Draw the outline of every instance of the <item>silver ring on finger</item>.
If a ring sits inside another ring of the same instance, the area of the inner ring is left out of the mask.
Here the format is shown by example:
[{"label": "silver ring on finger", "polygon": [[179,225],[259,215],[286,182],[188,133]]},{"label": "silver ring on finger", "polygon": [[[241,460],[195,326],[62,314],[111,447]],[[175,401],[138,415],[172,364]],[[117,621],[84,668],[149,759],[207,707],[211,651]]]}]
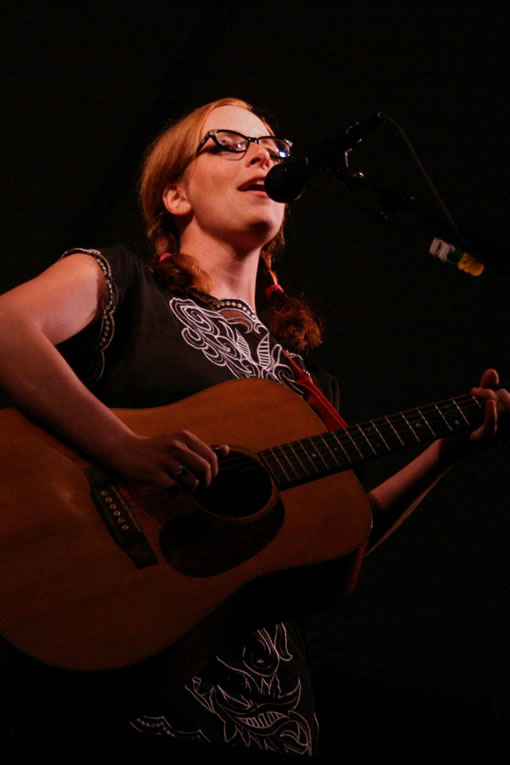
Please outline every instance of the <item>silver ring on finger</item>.
[{"label": "silver ring on finger", "polygon": [[178,469],[177,472],[177,478],[181,478],[185,477],[189,474],[189,470],[185,465],[181,464]]}]

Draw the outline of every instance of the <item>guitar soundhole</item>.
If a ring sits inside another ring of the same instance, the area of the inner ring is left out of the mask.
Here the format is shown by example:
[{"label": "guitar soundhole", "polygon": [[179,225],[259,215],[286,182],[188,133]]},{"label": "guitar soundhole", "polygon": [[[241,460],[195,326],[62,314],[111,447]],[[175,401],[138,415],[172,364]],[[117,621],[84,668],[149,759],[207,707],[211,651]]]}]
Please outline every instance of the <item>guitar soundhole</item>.
[{"label": "guitar soundhole", "polygon": [[220,473],[208,489],[198,489],[191,496],[185,512],[176,515],[165,523],[160,536],[160,547],[166,559],[177,570],[189,576],[206,577],[226,571],[254,556],[268,544],[281,529],[284,518],[283,505],[273,488],[270,477],[261,465],[249,455],[233,450],[227,457],[220,458]]},{"label": "guitar soundhole", "polygon": [[220,470],[217,478],[213,480],[209,488],[198,488],[193,495],[194,499],[205,509],[213,514],[233,519],[251,516],[264,508],[271,499],[272,489],[272,483],[268,473],[257,460],[246,454],[236,451],[231,451],[228,455],[219,459]]}]

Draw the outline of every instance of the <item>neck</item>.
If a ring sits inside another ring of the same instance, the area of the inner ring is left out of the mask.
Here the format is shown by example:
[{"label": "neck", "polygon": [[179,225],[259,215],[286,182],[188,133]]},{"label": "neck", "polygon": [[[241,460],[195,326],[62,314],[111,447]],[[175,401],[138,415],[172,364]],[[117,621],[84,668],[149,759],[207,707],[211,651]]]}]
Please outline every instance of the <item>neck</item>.
[{"label": "neck", "polygon": [[192,256],[203,271],[207,273],[211,280],[211,294],[218,299],[230,297],[238,297],[244,300],[255,310],[255,301],[256,279],[260,256],[261,247],[248,251],[241,252],[223,242],[211,241],[198,245],[183,238],[181,240],[181,250],[188,255]]}]

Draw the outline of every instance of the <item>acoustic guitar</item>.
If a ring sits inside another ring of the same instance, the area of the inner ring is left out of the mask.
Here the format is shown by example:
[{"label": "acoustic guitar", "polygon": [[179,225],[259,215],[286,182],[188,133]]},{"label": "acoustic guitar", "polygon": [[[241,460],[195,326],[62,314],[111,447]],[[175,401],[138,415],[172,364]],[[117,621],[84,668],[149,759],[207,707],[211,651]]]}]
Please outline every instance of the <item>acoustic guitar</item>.
[{"label": "acoustic guitar", "polygon": [[119,481],[13,409],[1,411],[0,448],[1,511],[0,516],[0,633],[19,650],[40,661],[60,668],[91,671],[126,667],[193,638],[201,624],[227,601],[234,610],[242,606],[255,618],[279,617],[289,604],[349,590],[355,582],[371,524],[368,500],[350,468],[400,449],[473,428],[482,420],[482,406],[469,394],[327,433],[320,419],[299,396],[278,383],[251,379],[225,383],[170,406],[145,410],[119,410],[115,413],[136,432],[149,437],[187,427],[207,443],[229,442],[232,447],[210,489],[190,493]]}]

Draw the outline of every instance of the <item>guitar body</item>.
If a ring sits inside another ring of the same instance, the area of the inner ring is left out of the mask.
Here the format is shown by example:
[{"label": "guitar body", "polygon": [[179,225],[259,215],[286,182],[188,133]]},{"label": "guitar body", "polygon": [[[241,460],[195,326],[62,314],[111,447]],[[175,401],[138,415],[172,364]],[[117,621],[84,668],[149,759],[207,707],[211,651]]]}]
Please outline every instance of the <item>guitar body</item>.
[{"label": "guitar body", "polygon": [[[233,483],[235,493],[224,516],[216,498],[212,511],[190,494],[137,485],[122,485],[117,488],[133,517],[155,559],[139,567],[111,534],[91,495],[91,483],[84,470],[90,466],[84,458],[12,409],[0,412],[0,478],[1,484],[0,539],[0,633],[14,646],[35,659],[60,668],[89,671],[120,668],[135,664],[168,648],[196,641],[197,629],[228,601],[245,604],[256,620],[286,616],[289,600],[301,601],[310,581],[326,599],[330,591],[348,591],[354,583],[371,522],[368,500],[350,470],[279,492],[265,475],[268,490],[255,506],[250,501],[257,493],[261,474],[242,476]],[[251,452],[325,431],[322,422],[301,398],[279,384],[258,380],[240,380],[218,386],[171,406],[145,410],[118,410],[117,414],[136,432],[148,437],[185,428],[197,434],[204,442],[238,444]],[[342,587],[336,580],[336,560],[345,576]]]}]

